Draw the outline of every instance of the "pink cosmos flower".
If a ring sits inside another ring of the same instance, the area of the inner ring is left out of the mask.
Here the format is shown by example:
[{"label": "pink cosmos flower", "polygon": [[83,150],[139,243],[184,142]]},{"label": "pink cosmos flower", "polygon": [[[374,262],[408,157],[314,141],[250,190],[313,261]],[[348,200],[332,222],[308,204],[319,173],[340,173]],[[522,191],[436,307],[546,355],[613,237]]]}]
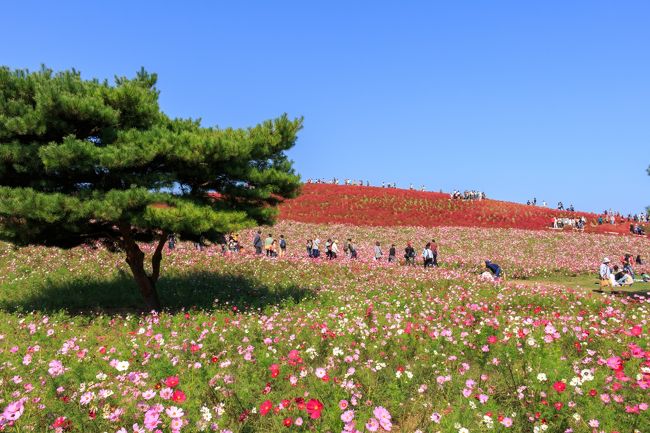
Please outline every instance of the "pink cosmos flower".
[{"label": "pink cosmos flower", "polygon": [[614,370],[620,370],[622,367],[622,361],[620,357],[616,356],[609,357],[606,361],[608,367]]},{"label": "pink cosmos flower", "polygon": [[181,418],[185,415],[183,409],[173,406],[171,406],[165,410],[165,413],[171,418]]},{"label": "pink cosmos flower", "polygon": [[162,399],[167,400],[171,399],[173,395],[174,391],[170,388],[164,388],[159,391],[159,395]]},{"label": "pink cosmos flower", "polygon": [[179,385],[179,380],[178,376],[169,376],[165,381],[165,385],[170,388],[174,388]]},{"label": "pink cosmos flower", "polygon": [[341,420],[345,423],[350,423],[354,418],[354,410],[347,410],[340,416]]},{"label": "pink cosmos flower", "polygon": [[47,365],[49,366],[48,371],[48,372],[52,377],[56,377],[62,375],[64,372],[64,368],[61,362],[57,360],[53,360]]},{"label": "pink cosmos flower", "polygon": [[370,418],[366,424],[366,429],[371,432],[376,432],[379,428],[379,422],[374,418]]}]

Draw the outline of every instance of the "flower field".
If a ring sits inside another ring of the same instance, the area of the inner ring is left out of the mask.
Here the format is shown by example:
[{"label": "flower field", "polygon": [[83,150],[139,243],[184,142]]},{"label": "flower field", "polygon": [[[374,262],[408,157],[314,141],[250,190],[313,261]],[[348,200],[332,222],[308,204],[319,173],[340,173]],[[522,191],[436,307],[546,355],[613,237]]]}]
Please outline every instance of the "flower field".
[{"label": "flower field", "polygon": [[[646,432],[650,423],[650,300],[642,295],[612,295],[547,283],[515,281],[519,278],[594,273],[604,254],[616,261],[624,252],[650,257],[650,243],[644,238],[590,234],[459,227],[362,227],[284,222],[266,230],[288,238],[288,255],[280,259],[256,257],[247,248],[240,254],[223,256],[217,245],[200,252],[182,241],[174,251],[166,251],[160,289],[162,301],[169,309],[158,314],[137,313],[140,302],[121,255],[99,247],[65,250],[30,247],[18,249],[0,243],[0,431],[17,432],[387,432]],[[373,242],[402,246],[410,241],[418,248],[433,237],[439,242],[441,269],[423,269],[371,260]],[[315,260],[305,258],[304,242],[312,238],[353,238],[359,249],[359,259]],[[500,262],[509,277],[501,285],[488,284],[477,278],[483,259]],[[248,248],[253,231],[241,233]]]},{"label": "flower field", "polygon": [[421,226],[425,227],[454,226],[497,228],[515,228],[533,230],[545,230],[551,227],[553,217],[564,218],[573,218],[584,216],[588,222],[585,228],[586,232],[629,234],[629,223],[619,221],[614,225],[609,224],[597,225],[598,215],[581,212],[567,212],[547,208],[493,200],[472,201],[450,200],[448,193],[426,192],[387,188],[318,184],[304,184],[300,197],[285,202],[280,207],[281,219],[312,223],[333,223],[374,226]]}]

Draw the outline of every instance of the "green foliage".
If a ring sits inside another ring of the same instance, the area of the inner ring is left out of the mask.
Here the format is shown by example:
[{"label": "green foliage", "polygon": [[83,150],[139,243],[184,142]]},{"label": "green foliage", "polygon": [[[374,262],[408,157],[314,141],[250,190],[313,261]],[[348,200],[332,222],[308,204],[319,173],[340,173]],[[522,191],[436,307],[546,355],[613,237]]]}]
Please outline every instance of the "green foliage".
[{"label": "green foliage", "polygon": [[119,238],[118,223],[132,227],[141,238],[152,238],[158,233],[173,232],[190,239],[202,235],[209,239],[221,233],[253,225],[272,222],[275,215],[274,205],[284,198],[294,197],[298,192],[299,180],[285,154],[295,143],[303,119],[290,120],[286,115],[248,129],[225,129],[202,127],[199,121],[184,119],[170,119],[159,110],[155,75],[142,70],[133,78],[116,77],[114,85],[96,80],[84,80],[76,70],[55,73],[46,68],[33,72],[2,67],[0,71],[0,238],[19,244],[37,243],[71,246],[92,240],[110,237]]}]

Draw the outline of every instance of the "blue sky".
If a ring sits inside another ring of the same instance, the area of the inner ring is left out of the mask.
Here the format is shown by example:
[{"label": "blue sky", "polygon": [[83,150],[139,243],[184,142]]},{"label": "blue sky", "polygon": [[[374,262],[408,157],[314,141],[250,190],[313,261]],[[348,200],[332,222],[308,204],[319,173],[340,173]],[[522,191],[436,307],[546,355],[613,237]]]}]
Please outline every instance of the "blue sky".
[{"label": "blue sky", "polygon": [[24,1],[3,4],[3,24],[0,28],[0,63],[11,67],[37,69],[42,62],[53,69],[78,68],[86,78],[133,74],[142,66],[158,74],[162,109],[171,116],[202,118],[205,125],[244,127],[285,113],[306,118],[297,146],[289,153],[303,179],[333,176],[369,180],[373,183],[424,184],[428,190],[481,189],[493,198],[523,202],[532,197],[554,204],[559,200],[583,210],[599,211],[608,208],[635,213],[650,204],[648,166],[650,162],[650,1],[458,1],[436,2],[339,1],[218,2],[74,1],[46,2]]}]

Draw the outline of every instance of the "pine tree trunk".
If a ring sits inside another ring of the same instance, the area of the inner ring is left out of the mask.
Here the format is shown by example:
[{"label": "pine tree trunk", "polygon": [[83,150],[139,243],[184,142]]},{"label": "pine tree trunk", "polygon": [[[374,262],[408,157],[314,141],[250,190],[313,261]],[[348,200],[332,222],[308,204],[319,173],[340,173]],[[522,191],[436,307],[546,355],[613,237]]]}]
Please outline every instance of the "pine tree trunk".
[{"label": "pine tree trunk", "polygon": [[134,240],[131,234],[131,226],[125,223],[120,223],[119,227],[123,240],[123,246],[126,252],[126,261],[132,272],[135,281],[139,288],[148,311],[156,310],[157,311],[161,309],[161,303],[155,285],[159,275],[160,263],[162,256],[162,245],[164,245],[164,235],[161,239],[152,259],[153,271],[152,277],[148,276],[144,268],[144,261],[145,255]]},{"label": "pine tree trunk", "polygon": [[161,309],[161,305],[156,288],[155,283],[146,273],[144,266],[144,253],[136,246],[137,250],[130,254],[127,249],[127,258],[126,260],[132,272],[148,311],[155,310],[157,311]]}]

